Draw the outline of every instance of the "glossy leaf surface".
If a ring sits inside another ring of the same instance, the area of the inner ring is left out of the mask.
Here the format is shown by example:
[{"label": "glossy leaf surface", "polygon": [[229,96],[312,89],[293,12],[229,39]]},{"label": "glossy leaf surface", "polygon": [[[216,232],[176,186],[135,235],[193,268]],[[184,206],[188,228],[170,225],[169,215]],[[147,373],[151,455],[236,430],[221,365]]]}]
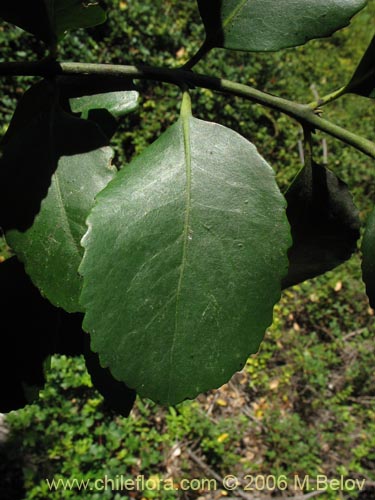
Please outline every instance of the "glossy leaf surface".
[{"label": "glossy leaf surface", "polygon": [[312,167],[307,165],[299,173],[287,191],[285,196],[288,203],[287,213],[292,232],[293,244],[289,251],[290,264],[288,274],[283,281],[283,288],[293,285],[321,274],[335,267],[348,259],[356,249],[357,241],[360,235],[360,224],[359,215],[346,184],[339,179],[336,175],[326,168],[314,163]]},{"label": "glossy leaf surface", "polygon": [[[37,91],[44,92],[44,84],[32,90],[20,108],[7,138],[3,158],[0,164],[7,182],[2,190],[2,199],[0,204],[10,217],[5,217],[6,236],[8,243],[24,263],[34,283],[53,304],[72,312],[79,310],[78,300],[81,287],[81,279],[77,271],[83,254],[80,241],[87,228],[85,222],[87,216],[93,205],[95,197],[115,175],[115,169],[111,166],[112,150],[104,145],[107,141],[96,124],[73,117],[64,112],[53,102],[42,103],[43,114],[35,108],[35,115],[28,116],[34,108],[29,98],[34,98]],[[48,191],[40,207],[40,213],[30,222],[30,215],[39,210],[39,203],[47,187]],[[35,103],[38,107],[43,98],[38,94]],[[24,230],[13,230],[11,222],[17,227]],[[22,216],[26,218],[29,227],[25,227],[25,221]]]},{"label": "glossy leaf surface", "polygon": [[347,87],[347,91],[356,94],[371,98],[375,98],[375,35],[371,42],[360,63]]},{"label": "glossy leaf surface", "polygon": [[211,46],[248,51],[276,51],[283,48],[301,45],[312,39],[329,36],[334,32],[348,24],[352,16],[366,5],[366,0],[219,0],[214,2],[210,0],[198,0],[199,9],[206,28],[207,40]]},{"label": "glossy leaf surface", "polygon": [[242,368],[249,354],[257,351],[266,327],[271,323],[273,306],[280,296],[280,280],[286,273],[289,230],[285,214],[285,203],[275,183],[273,171],[258,153],[254,146],[235,132],[219,125],[192,118],[188,113],[183,113],[182,118],[119,174],[98,197],[98,201],[88,219],[89,231],[82,242],[86,250],[80,270],[84,277],[82,304],[86,312],[84,327],[91,335],[91,348],[100,355],[101,366],[109,368],[115,378],[122,381],[142,395],[163,403],[173,404],[224,383],[238,370]]},{"label": "glossy leaf surface", "polygon": [[362,270],[363,280],[366,286],[366,290],[371,307],[375,309],[375,210],[373,210],[368,219],[362,243]]},{"label": "glossy leaf surface", "polygon": [[9,0],[2,0],[0,7],[0,17],[9,22],[33,34],[38,38],[47,43],[53,43],[63,37],[64,33],[69,30],[94,26],[103,23],[107,17],[97,1],[87,2],[80,0],[19,0],[15,1]]},{"label": "glossy leaf surface", "polygon": [[49,354],[53,352],[58,324],[58,311],[47,300],[43,299],[26,274],[22,264],[14,257],[0,264],[0,288],[1,302],[0,306],[1,316],[0,382],[0,412],[7,412],[21,408],[30,402],[29,397],[31,388],[36,389],[36,394],[44,384],[44,363]]}]

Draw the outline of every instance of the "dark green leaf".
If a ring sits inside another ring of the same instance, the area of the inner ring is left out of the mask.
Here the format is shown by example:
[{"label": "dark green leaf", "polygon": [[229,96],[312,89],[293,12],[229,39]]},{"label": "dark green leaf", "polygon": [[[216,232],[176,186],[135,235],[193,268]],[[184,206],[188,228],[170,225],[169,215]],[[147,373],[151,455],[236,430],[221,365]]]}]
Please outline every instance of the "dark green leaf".
[{"label": "dark green leaf", "polygon": [[207,0],[198,0],[199,9],[206,28],[208,45],[236,50],[253,51],[275,51],[283,48],[301,45],[312,39],[329,36],[334,32],[348,24],[352,16],[366,5],[366,0],[219,0],[215,1]]},{"label": "dark green leaf", "polygon": [[375,35],[371,42],[360,63],[346,89],[348,92],[372,98],[375,98]]},{"label": "dark green leaf", "polygon": [[26,274],[21,263],[14,257],[0,264],[1,326],[0,373],[1,382],[0,387],[0,412],[7,412],[26,406],[36,389],[36,393],[44,384],[44,367],[46,360],[54,348],[58,323],[58,310],[51,305],[47,300],[43,299]]},{"label": "dark green leaf", "polygon": [[89,2],[81,0],[18,0],[14,1],[10,0],[2,0],[0,7],[0,17],[9,22],[16,25],[33,34],[40,39],[49,44],[61,39],[66,31],[80,28],[84,28],[97,25],[103,23],[107,17],[97,1]]},{"label": "dark green leaf", "polygon": [[357,241],[360,235],[360,220],[347,185],[328,169],[315,163],[311,167],[306,165],[299,173],[285,195],[288,203],[287,214],[292,231],[293,245],[289,251],[289,258],[290,264],[288,274],[283,281],[283,289],[321,274],[335,267],[348,259],[356,249]]},{"label": "dark green leaf", "polygon": [[280,296],[280,280],[286,273],[289,230],[285,213],[285,203],[275,183],[273,171],[258,153],[254,146],[235,132],[222,126],[197,120],[184,112],[180,120],[119,174],[98,197],[98,201],[88,220],[89,230],[83,241],[86,251],[80,270],[84,277],[82,301],[86,313],[84,327],[91,335],[93,350],[99,353],[102,366],[109,367],[114,377],[124,382],[143,396],[165,403],[173,404],[226,382],[235,371],[242,368],[249,354],[257,351],[266,327],[271,323],[273,306]]},{"label": "dark green leaf", "polygon": [[95,26],[104,23],[106,20],[106,14],[100,6],[98,1],[76,0],[43,0],[46,4],[51,22],[51,26],[54,33],[58,39],[62,38],[66,31]]},{"label": "dark green leaf", "polygon": [[368,219],[362,243],[362,268],[363,280],[366,286],[366,290],[371,307],[375,309],[375,210],[373,210]]},{"label": "dark green leaf", "polygon": [[[41,99],[37,91],[44,93],[45,85],[41,84],[29,92],[21,104],[15,117],[16,123],[10,130],[10,136],[6,137],[3,157],[0,163],[0,170],[6,182],[1,190],[0,205],[8,216],[1,217],[3,225],[7,230],[6,237],[9,244],[24,263],[27,271],[34,283],[53,304],[72,312],[79,310],[78,299],[81,287],[81,279],[77,271],[83,252],[79,241],[87,229],[85,221],[97,195],[115,175],[115,169],[111,166],[112,150],[102,146],[108,142],[94,123],[72,117],[63,111],[54,103],[42,103],[47,109],[42,113],[39,107]],[[33,221],[29,219],[39,210],[40,199],[46,196],[40,207],[40,212]],[[35,98],[36,107],[32,116],[33,106],[29,99]],[[13,226],[24,231],[11,229]]]}]

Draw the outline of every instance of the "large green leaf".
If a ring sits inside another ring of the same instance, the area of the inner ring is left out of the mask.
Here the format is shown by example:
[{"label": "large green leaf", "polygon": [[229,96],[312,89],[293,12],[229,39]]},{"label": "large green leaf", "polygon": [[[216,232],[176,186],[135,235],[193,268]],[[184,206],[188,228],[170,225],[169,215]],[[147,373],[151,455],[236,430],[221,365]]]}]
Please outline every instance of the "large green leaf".
[{"label": "large green leaf", "polygon": [[371,98],[375,98],[375,36],[374,36],[358,67],[346,88],[347,92],[349,92]]},{"label": "large green leaf", "polygon": [[287,270],[287,251],[290,236],[285,211],[285,203],[275,183],[273,172],[252,144],[230,129],[193,118],[184,110],[180,120],[119,174],[97,198],[97,203],[88,219],[89,230],[82,243],[85,247],[85,255],[80,268],[85,280],[81,300],[86,312],[84,327],[91,335],[93,350],[99,353],[101,365],[109,368],[115,378],[124,382],[142,395],[163,403],[173,404],[226,382],[235,371],[242,368],[249,354],[257,351],[266,327],[271,323],[273,306],[280,296],[280,283]]},{"label": "large green leaf", "polygon": [[375,210],[374,208],[368,219],[362,243],[362,270],[363,280],[366,286],[366,290],[371,307],[375,309]]},{"label": "large green leaf", "polygon": [[75,29],[88,27],[103,23],[107,17],[97,1],[88,2],[81,0],[2,0],[0,7],[0,17],[9,22],[16,25],[33,34],[40,39],[47,43],[53,43],[61,38],[66,31]]},{"label": "large green leaf", "polygon": [[[33,106],[29,98],[41,98],[40,93],[46,89],[44,83],[32,89],[21,104],[15,117],[16,123],[10,130],[11,137],[6,140],[4,156],[0,164],[0,168],[4,173],[7,183],[1,193],[4,197],[0,203],[10,214],[10,218],[5,217],[6,237],[9,244],[24,263],[28,273],[43,294],[54,304],[72,312],[79,310],[78,300],[81,287],[81,279],[77,271],[83,252],[79,242],[86,230],[85,220],[93,205],[96,194],[102,190],[115,174],[115,169],[111,166],[112,152],[110,148],[104,146],[107,142],[96,124],[70,116],[53,103],[44,114],[40,114],[39,108],[35,109],[35,115],[31,119]],[[48,191],[40,207],[40,212],[31,223],[31,227],[23,227],[21,216],[29,212],[34,214],[39,207],[40,199],[36,198],[31,205],[27,196],[35,184],[38,190],[41,182],[43,187],[42,198],[46,187]],[[13,205],[17,205],[18,212],[12,213]],[[20,212],[20,220],[14,219]],[[41,101],[36,99],[36,107]],[[26,120],[21,126],[22,117]],[[6,201],[11,205],[7,208]]]},{"label": "large green leaf", "polygon": [[210,46],[221,47],[237,50],[252,51],[275,51],[280,49],[304,44],[311,39],[329,36],[334,32],[348,24],[352,16],[366,5],[366,0],[223,0],[198,0],[199,9],[206,28],[207,41]]},{"label": "large green leaf", "polygon": [[47,300],[42,298],[39,292],[33,285],[24,270],[22,264],[13,256],[12,258],[0,264],[0,289],[1,301],[0,305],[1,321],[0,376],[0,412],[7,412],[23,407],[30,401],[30,393],[37,395],[38,391],[44,384],[44,368],[46,359],[53,352],[58,324],[58,310],[51,305]]},{"label": "large green leaf", "polygon": [[360,233],[360,222],[358,213],[346,184],[339,179],[335,174],[323,166],[314,164],[305,166],[297,176],[289,188],[285,196],[288,203],[287,213],[292,232],[293,244],[289,251],[289,258],[290,262],[288,274],[283,281],[284,288],[314,277],[335,267],[349,258],[355,250]]}]

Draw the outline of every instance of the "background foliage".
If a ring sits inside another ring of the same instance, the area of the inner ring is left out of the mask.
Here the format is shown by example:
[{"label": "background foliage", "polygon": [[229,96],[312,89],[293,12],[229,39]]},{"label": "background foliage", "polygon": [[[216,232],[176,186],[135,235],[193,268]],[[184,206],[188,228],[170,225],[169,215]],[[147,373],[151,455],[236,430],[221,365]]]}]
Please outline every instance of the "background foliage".
[{"label": "background foliage", "polygon": [[[116,474],[187,478],[206,476],[189,451],[200,457],[219,475],[253,473],[299,475],[323,473],[333,478],[339,475],[368,478],[367,492],[359,498],[373,498],[375,481],[374,326],[373,312],[368,306],[360,276],[358,259],[354,257],[351,261],[326,275],[286,291],[276,310],[274,325],[267,334],[259,354],[249,360],[245,370],[223,388],[169,410],[157,409],[151,402],[139,400],[130,418],[125,420],[111,413],[93,390],[81,359],[53,358],[54,368],[40,402],[8,416],[12,434],[7,446],[1,449],[0,472],[3,478],[0,487],[0,498],[61,499],[61,493],[47,493],[45,477],[99,477]],[[94,29],[72,33],[63,44],[62,59],[91,62],[142,63],[171,66],[182,64],[196,51],[204,36],[195,2],[108,0],[109,18],[107,23]],[[370,40],[375,12],[375,0],[370,0],[369,6],[354,19],[352,26],[337,33],[330,39],[310,42],[306,46],[273,54],[246,54],[214,50],[197,67],[197,71],[220,75],[247,83],[272,93],[305,102],[315,99],[312,90],[323,95],[348,81]],[[193,92],[193,110],[196,117],[217,121],[236,130],[256,144],[263,155],[275,169],[280,187],[285,188],[300,168],[298,144],[301,134],[298,126],[286,117],[247,102],[203,90]],[[122,166],[141,151],[175,120],[178,113],[177,90],[171,86],[140,82],[142,101],[137,111],[125,117],[115,138],[116,164]],[[332,139],[328,139],[328,165],[350,185],[363,221],[375,197],[373,161]],[[374,138],[374,104],[358,97],[346,96],[325,109],[325,115],[367,137]],[[5,24],[0,27],[0,61],[31,59],[35,51],[43,58],[43,48],[30,36]],[[3,78],[0,83],[1,107],[0,131],[5,131],[18,99],[34,78]],[[145,492],[144,498],[179,498],[177,494]],[[335,500],[338,492],[328,492],[319,498]],[[187,498],[205,497],[205,492],[188,493]],[[317,147],[322,144],[322,134],[315,134]],[[64,498],[75,498],[76,492],[64,492]],[[98,496],[87,493],[87,498],[107,498],[102,494]],[[357,494],[349,493],[343,498],[358,498]]]}]

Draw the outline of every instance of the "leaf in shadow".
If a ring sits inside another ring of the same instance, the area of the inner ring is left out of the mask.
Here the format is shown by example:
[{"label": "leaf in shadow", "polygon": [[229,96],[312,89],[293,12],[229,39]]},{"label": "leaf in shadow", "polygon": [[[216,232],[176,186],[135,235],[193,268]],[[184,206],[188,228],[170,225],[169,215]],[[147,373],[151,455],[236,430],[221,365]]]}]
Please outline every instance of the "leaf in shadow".
[{"label": "leaf in shadow", "polygon": [[375,210],[373,210],[368,219],[366,225],[366,227],[362,243],[362,272],[363,280],[366,286],[366,290],[371,307],[375,309]]},{"label": "leaf in shadow", "polygon": [[84,355],[87,369],[91,377],[93,385],[104,398],[107,405],[114,411],[125,417],[128,417],[133,407],[136,397],[136,392],[126,386],[126,384],[115,379],[108,368],[104,368],[100,365],[99,356],[90,349],[89,335],[85,333],[85,350]]},{"label": "leaf in shadow", "polygon": [[86,334],[82,329],[83,314],[79,313],[68,313],[64,310],[58,309],[59,313],[59,320],[56,341],[53,353],[68,356],[79,356],[84,354],[84,343]]},{"label": "leaf in shadow", "polygon": [[31,226],[36,215],[39,211],[41,202],[46,195],[51,182],[51,178],[57,167],[61,158],[67,156],[73,156],[95,150],[107,144],[107,140],[95,124],[72,117],[63,111],[59,105],[57,88],[46,80],[28,89],[19,103],[9,128],[1,144],[0,173],[1,178],[0,193],[0,225],[4,232],[13,229],[24,231]]},{"label": "leaf in shadow", "polygon": [[54,349],[58,324],[58,310],[42,297],[25,272],[23,266],[15,256],[0,264],[1,315],[2,323],[1,330],[0,369],[1,378],[0,393],[0,412],[7,412],[21,408],[26,405],[45,383],[44,370],[46,361]]},{"label": "leaf in shadow", "polygon": [[303,167],[285,194],[288,203],[287,214],[291,228],[293,240],[293,244],[288,253],[289,259],[289,271],[282,283],[283,289],[319,275],[337,266],[349,258],[356,249],[358,239],[360,235],[360,222],[358,213],[346,184],[340,180],[337,176],[325,167],[317,164]]},{"label": "leaf in shadow", "polygon": [[352,93],[371,98],[375,98],[375,36],[374,36],[355,72],[346,88],[346,91]]},{"label": "leaf in shadow", "polygon": [[48,44],[53,44],[63,37],[66,31],[93,26],[103,23],[106,19],[106,14],[100,6],[98,2],[86,2],[82,0],[19,0],[15,1],[11,0],[1,0],[0,11],[0,17],[6,21],[16,25],[25,30],[31,33],[41,40]]},{"label": "leaf in shadow", "polygon": [[104,398],[106,403],[109,408],[125,417],[129,415],[135,401],[136,396],[136,392],[128,388],[125,384],[114,379],[109,370],[101,367],[99,360],[98,355],[92,352],[90,348],[89,335],[82,330],[82,323],[84,315],[80,313],[70,314],[59,309],[59,322],[55,347],[53,353],[69,356],[75,356],[84,355],[86,366],[91,378],[93,385]]}]

